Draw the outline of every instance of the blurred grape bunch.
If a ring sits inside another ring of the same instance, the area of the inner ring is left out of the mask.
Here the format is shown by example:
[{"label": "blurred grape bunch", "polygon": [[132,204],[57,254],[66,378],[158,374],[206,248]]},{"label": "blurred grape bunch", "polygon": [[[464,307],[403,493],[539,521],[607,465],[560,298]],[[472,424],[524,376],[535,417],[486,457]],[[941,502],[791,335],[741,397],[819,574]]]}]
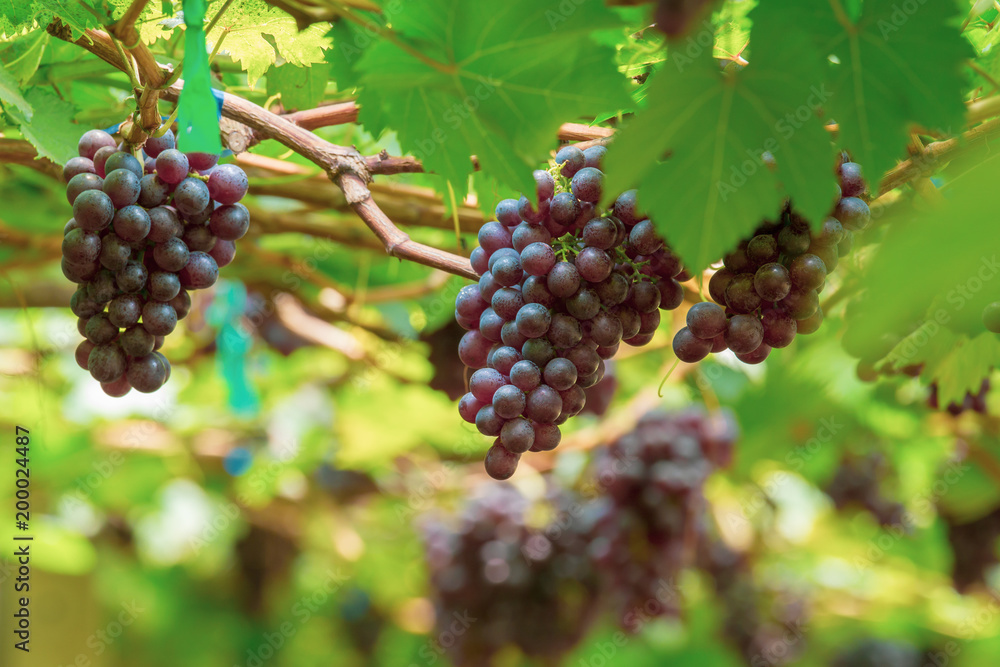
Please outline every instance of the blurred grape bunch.
[{"label": "blurred grape bunch", "polygon": [[1000,507],[975,520],[960,523],[958,519],[945,515],[943,517],[947,526],[947,538],[953,554],[952,573],[953,585],[958,592],[964,593],[978,586],[986,584],[988,572],[1000,562],[997,553],[997,541],[1000,536]]},{"label": "blurred grape bunch", "polygon": [[[675,414],[653,412],[642,417],[634,430],[618,439],[597,457],[593,473],[594,485],[604,496],[598,502],[596,524],[589,550],[596,566],[605,578],[608,601],[624,629],[637,632],[642,618],[677,614],[679,598],[674,586],[681,570],[692,562],[706,504],[703,492],[704,481],[715,469],[729,465],[738,430],[735,422],[727,412],[707,414],[699,409]],[[653,610],[649,601],[659,601]]]},{"label": "blurred grape bunch", "polygon": [[857,642],[840,652],[830,663],[830,667],[921,667],[925,664],[935,664],[924,662],[922,652],[911,644],[907,643],[874,638],[866,638]]},{"label": "blurred grape bunch", "polygon": [[465,365],[455,356],[455,351],[466,331],[454,320],[450,320],[443,326],[433,331],[426,331],[421,334],[420,341],[426,343],[430,347],[429,360],[434,369],[434,374],[429,383],[430,388],[443,392],[452,400],[458,400],[467,392],[467,382],[465,376]]},{"label": "blurred grape bunch", "polygon": [[772,592],[763,590],[754,579],[752,563],[746,555],[735,551],[716,538],[703,534],[699,540],[697,563],[712,579],[716,596],[722,606],[723,614],[720,630],[725,640],[736,648],[748,666],[768,665],[772,667],[794,663],[805,651],[805,635],[806,609],[802,600],[783,591]]},{"label": "blurred grape bunch", "polygon": [[889,500],[882,495],[881,484],[889,470],[888,464],[880,453],[872,453],[862,457],[847,457],[843,460],[825,490],[839,511],[852,506],[860,506],[870,513],[882,526],[899,525],[902,521],[904,509],[902,504]]},{"label": "blurred grape bunch", "polygon": [[[578,520],[577,501],[564,492],[552,491],[545,502],[557,518],[547,526],[538,528],[525,521],[532,504],[515,488],[506,484],[490,484],[483,487],[483,494],[469,501],[455,522],[440,518],[428,519],[424,526],[424,538],[436,610],[438,641],[455,665],[488,665],[495,654],[508,645],[516,645],[527,657],[556,659],[576,645],[586,634],[596,614],[600,580],[587,556],[588,525]],[[447,635],[451,646],[442,639]]]}]

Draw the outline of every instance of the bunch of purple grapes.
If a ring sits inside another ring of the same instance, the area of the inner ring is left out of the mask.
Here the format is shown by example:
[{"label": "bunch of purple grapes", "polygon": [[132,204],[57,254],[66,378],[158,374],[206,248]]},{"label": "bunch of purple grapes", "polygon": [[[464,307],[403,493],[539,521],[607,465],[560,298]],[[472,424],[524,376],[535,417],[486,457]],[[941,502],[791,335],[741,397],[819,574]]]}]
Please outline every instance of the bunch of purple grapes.
[{"label": "bunch of purple grapes", "polygon": [[825,490],[839,510],[856,505],[865,509],[883,526],[894,526],[902,523],[904,511],[904,507],[901,503],[890,500],[883,495],[881,482],[888,472],[888,466],[881,454],[873,453],[862,457],[848,457],[843,460]]},{"label": "bunch of purple grapes", "polygon": [[853,243],[853,232],[865,229],[870,224],[870,209],[862,197],[866,189],[860,165],[845,160],[838,168],[841,193],[833,210],[818,232],[810,232],[809,224],[787,205],[777,221],[763,223],[752,236],[724,257],[723,267],[710,278],[709,292],[715,303],[701,302],[692,307],[687,314],[687,326],[678,331],[673,342],[674,353],[681,361],[692,363],[702,360],[710,353],[730,350],[745,364],[758,364],[765,360],[772,349],[789,346],[797,334],[810,334],[819,329],[823,319],[818,296],[824,287],[827,276],[850,251]]},{"label": "bunch of purple grapes", "polygon": [[156,391],[169,379],[171,365],[159,350],[164,339],[191,310],[190,290],[209,288],[217,281],[219,268],[233,261],[236,243],[249,229],[249,213],[239,201],[248,191],[248,177],[239,167],[229,164],[217,165],[218,155],[177,151],[172,131],[147,139],[142,152],[119,143],[107,132],[91,129],[79,139],[79,156],[68,160],[63,169],[73,216],[64,229],[62,269],[65,276],[80,286],[71,299],[71,310],[79,317],[78,328],[85,339],[76,350],[76,362],[96,379],[108,395],[121,398],[133,388],[146,394]]},{"label": "bunch of purple grapes", "polygon": [[557,152],[555,168],[535,171],[538,204],[525,197],[502,200],[496,208],[496,219],[480,228],[478,246],[471,255],[472,266],[481,277],[479,284],[462,288],[456,299],[456,320],[467,331],[458,346],[462,363],[475,370],[458,408],[463,419],[476,425],[481,434],[497,438],[486,457],[486,471],[497,480],[511,477],[523,452],[552,450],[560,441],[559,425],[584,410],[586,390],[602,380],[606,360],[614,356],[622,342],[636,347],[650,342],[660,322],[660,310],[676,309],[684,299],[681,261],[666,247],[650,220],[637,210],[635,190],[620,195],[611,210],[601,214],[596,207],[602,196],[604,175],[599,166],[607,149],[597,145],[584,151],[570,145]]},{"label": "bunch of purple grapes", "polygon": [[973,520],[961,523],[955,518],[947,516],[943,517],[947,526],[947,537],[953,556],[952,573],[953,585],[958,592],[964,593],[978,586],[987,586],[990,572],[1000,561],[997,555],[997,542],[1000,537],[1000,506]]},{"label": "bunch of purple grapes", "polygon": [[746,554],[734,551],[719,539],[705,532],[701,534],[697,547],[697,566],[709,575],[721,607],[721,636],[738,651],[745,664],[751,667],[766,665],[773,667],[795,663],[805,650],[806,637],[804,625],[807,619],[807,609],[801,598],[781,589],[771,590],[763,588],[754,576],[753,563]]},{"label": "bunch of purple grapes", "polygon": [[[973,411],[983,415],[988,414],[987,395],[992,387],[989,378],[984,378],[981,382],[979,390],[975,394],[967,391],[961,403],[953,401],[943,408],[951,415],[957,416],[967,411]],[[938,398],[938,384],[932,381],[928,398],[928,406],[936,410],[941,408]]]},{"label": "bunch of purple grapes", "polygon": [[599,577],[586,555],[588,534],[580,513],[571,511],[578,503],[570,494],[552,491],[546,501],[557,518],[550,525],[539,528],[525,522],[530,503],[512,485],[485,485],[483,495],[469,500],[457,523],[435,518],[424,525],[424,538],[439,631],[434,649],[446,652],[455,665],[489,665],[494,655],[509,644],[519,647],[526,655],[554,659],[570,649],[583,638],[595,617],[599,598]]},{"label": "bunch of purple grapes", "polygon": [[653,412],[645,415],[633,430],[612,443],[595,463],[594,482],[603,496],[589,551],[597,568],[608,579],[606,596],[624,628],[634,632],[638,620],[646,617],[675,613],[678,597],[663,589],[664,582],[674,584],[682,568],[690,564],[703,522],[705,502],[702,487],[711,472],[730,463],[738,431],[735,421],[725,412],[706,414],[698,409],[676,414]]}]

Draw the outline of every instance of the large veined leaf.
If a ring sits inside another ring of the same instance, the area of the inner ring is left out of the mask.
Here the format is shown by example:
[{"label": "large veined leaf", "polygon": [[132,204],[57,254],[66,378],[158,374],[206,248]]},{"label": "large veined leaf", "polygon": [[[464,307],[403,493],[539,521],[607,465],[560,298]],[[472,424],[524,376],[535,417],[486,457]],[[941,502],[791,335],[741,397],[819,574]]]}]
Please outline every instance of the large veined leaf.
[{"label": "large veined leaf", "polygon": [[280,93],[283,106],[287,109],[306,109],[316,106],[324,97],[330,69],[328,63],[318,63],[308,67],[298,67],[288,64],[273,68],[267,72],[267,95],[274,95]]},{"label": "large veined leaf", "polygon": [[440,174],[463,193],[472,167],[470,155],[477,155],[482,169],[502,182],[525,192],[533,192],[532,170],[552,145],[556,130],[562,122],[630,104],[610,49],[593,44],[587,36],[591,31],[615,26],[616,16],[594,1],[582,4],[544,0],[513,0],[499,5],[458,0],[412,0],[392,17],[392,29],[427,58],[422,59],[388,41],[380,41],[364,52],[359,63],[364,88],[360,96],[362,119],[391,117],[403,147],[423,160],[427,168]]},{"label": "large veined leaf", "polygon": [[22,94],[19,88],[17,80],[7,71],[2,63],[0,63],[0,102],[12,105],[17,108],[25,119],[30,121],[33,111],[31,106]]},{"label": "large veined leaf", "polygon": [[793,32],[807,35],[812,45],[812,57],[803,51],[798,58],[817,57],[825,61],[831,54],[839,63],[827,66],[832,95],[825,105],[827,116],[839,122],[841,143],[870,174],[881,174],[904,156],[912,124],[956,134],[964,124],[962,65],[973,53],[952,22],[959,12],[952,1],[901,3],[896,0],[866,0],[858,18],[838,14],[833,8],[839,4],[825,1],[788,3],[763,2],[754,15],[755,20],[766,20],[781,28],[782,35]]},{"label": "large veined leaf", "polygon": [[18,109],[12,108],[8,109],[13,119],[17,122],[24,137],[35,146],[40,156],[47,157],[58,163],[62,163],[77,155],[77,145],[81,131],[80,126],[71,122],[76,110],[72,104],[62,100],[53,93],[35,86],[27,91],[25,98],[33,112],[29,118]]},{"label": "large veined leaf", "polygon": [[[324,61],[323,50],[329,48],[331,41],[326,35],[329,29],[329,24],[315,24],[300,32],[293,18],[282,10],[268,5],[262,0],[236,0],[227,10],[216,26],[207,36],[208,43],[213,47],[222,35],[226,34],[222,49],[242,65],[246,72],[248,83],[252,87],[271,65],[275,65],[279,54],[286,63],[301,66]],[[212,18],[224,3],[216,0],[209,8],[208,17]]]},{"label": "large veined leaf", "polygon": [[[607,159],[608,197],[631,187],[639,187],[639,201],[673,248],[693,271],[701,269],[727,252],[765,219],[777,215],[786,196],[791,195],[798,210],[815,223],[819,223],[832,205],[834,187],[830,170],[832,155],[829,139],[813,112],[827,97],[816,63],[805,59],[785,59],[763,47],[755,52],[754,62],[741,72],[722,71],[707,48],[693,60],[677,52],[652,78],[646,106],[612,143]],[[765,44],[771,38],[768,27],[755,17],[755,31]],[[773,155],[778,166],[772,172],[760,158],[765,150]],[[797,39],[794,34],[783,37],[784,48]]]}]

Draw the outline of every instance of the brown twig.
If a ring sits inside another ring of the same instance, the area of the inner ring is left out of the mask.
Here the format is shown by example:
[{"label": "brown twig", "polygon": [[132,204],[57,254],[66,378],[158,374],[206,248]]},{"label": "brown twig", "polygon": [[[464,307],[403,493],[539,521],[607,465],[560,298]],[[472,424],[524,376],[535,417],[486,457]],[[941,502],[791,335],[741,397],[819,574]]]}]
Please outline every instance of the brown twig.
[{"label": "brown twig", "polygon": [[62,176],[62,167],[47,158],[39,158],[36,149],[27,141],[18,139],[0,138],[0,163],[7,163],[20,164],[61,180]]}]

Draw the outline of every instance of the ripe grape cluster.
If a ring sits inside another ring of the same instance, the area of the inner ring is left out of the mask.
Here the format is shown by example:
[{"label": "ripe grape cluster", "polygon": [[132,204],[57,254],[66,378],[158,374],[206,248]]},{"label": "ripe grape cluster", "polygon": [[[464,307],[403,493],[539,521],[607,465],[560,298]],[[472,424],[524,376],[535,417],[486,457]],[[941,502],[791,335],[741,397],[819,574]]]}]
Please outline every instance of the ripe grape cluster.
[{"label": "ripe grape cluster", "polygon": [[235,257],[235,242],[249,230],[249,213],[239,201],[248,191],[247,175],[238,167],[230,164],[217,165],[218,155],[178,151],[171,130],[147,140],[142,151],[119,143],[107,132],[91,129],[79,139],[79,157],[70,158],[63,169],[69,203],[73,206],[73,217],[64,228],[62,271],[67,278],[80,286],[71,298],[71,310],[79,317],[78,328],[85,339],[76,350],[76,362],[96,379],[107,394],[119,398],[133,389],[145,393],[155,392],[170,378],[170,364],[159,350],[164,339],[191,310],[190,291],[210,287],[216,282],[219,270]]},{"label": "ripe grape cluster", "polygon": [[1000,537],[1000,508],[996,508],[979,518],[963,523],[952,517],[944,516],[947,527],[947,538],[953,554],[952,574],[953,584],[956,590],[963,593],[978,585],[985,585],[990,572],[999,561],[997,554],[997,542]]},{"label": "ripe grape cluster", "polygon": [[724,258],[723,265],[710,279],[709,292],[715,303],[705,302],[696,304],[688,311],[686,326],[678,331],[673,341],[673,350],[679,360],[689,363],[700,361],[712,353],[729,349],[745,364],[759,364],[767,358],[772,349],[789,346],[797,334],[811,334],[820,327],[824,317],[818,298],[828,275],[852,249],[854,232],[865,229],[870,224],[870,210],[863,196],[866,190],[860,165],[845,160],[838,168],[840,195],[830,215],[819,230],[811,232],[807,221],[796,214],[788,203],[777,221],[767,221]]},{"label": "ripe grape cluster", "polygon": [[612,443],[595,464],[595,482],[604,494],[596,521],[590,552],[596,566],[608,579],[606,598],[625,628],[634,632],[638,620],[673,612],[677,598],[663,594],[663,582],[675,582],[680,570],[690,562],[704,515],[703,484],[713,470],[729,464],[737,432],[736,423],[725,413],[708,414],[693,410],[677,414],[654,412],[644,415],[634,430]]},{"label": "ripe grape cluster", "polygon": [[716,596],[721,604],[721,633],[724,639],[736,649],[748,666],[795,664],[805,650],[807,610],[801,598],[781,589],[766,589],[755,579],[753,565],[747,554],[734,551],[717,538],[703,533],[697,547],[697,565],[711,578]]},{"label": "ripe grape cluster", "polygon": [[[527,522],[529,503],[513,486],[492,484],[485,487],[483,495],[468,502],[457,524],[438,518],[427,522],[424,531],[427,559],[435,597],[438,626],[437,642],[456,665],[489,665],[495,653],[512,643],[530,657],[555,657],[568,650],[587,633],[599,598],[599,579],[586,556],[587,540],[583,524],[575,521],[544,527],[534,527]],[[568,494],[552,492],[547,500],[556,516],[567,516],[566,505],[577,502]]]},{"label": "ripe grape cluster", "polygon": [[[490,658],[507,645],[516,645],[528,656],[547,658],[553,663],[582,639],[600,611],[611,611],[627,631],[638,631],[644,622],[676,611],[681,598],[675,586],[680,569],[692,564],[705,520],[702,488],[707,475],[730,461],[738,428],[727,413],[708,414],[696,410],[673,414],[656,411],[645,415],[633,430],[618,439],[596,457],[582,493],[549,486],[541,504],[531,504],[513,485],[491,484],[480,486],[481,493],[469,499],[457,521],[436,516],[423,523],[424,543],[438,618],[438,642],[456,664],[492,665]],[[455,625],[456,619],[476,618],[476,623]]]},{"label": "ripe grape cluster", "polygon": [[471,254],[472,266],[481,277],[478,284],[464,287],[456,297],[456,320],[467,331],[458,345],[463,364],[475,370],[458,408],[463,419],[476,425],[481,434],[497,438],[486,457],[486,471],[497,480],[511,477],[523,452],[552,450],[560,441],[559,425],[583,410],[586,402],[585,390],[600,382],[606,370],[605,360],[612,358],[622,343],[635,346],[648,344],[660,322],[660,310],[676,309],[683,300],[683,266],[657,234],[651,221],[637,210],[635,190],[620,194],[612,209],[602,214],[596,206],[602,197],[604,174],[599,168],[606,148],[597,145],[584,151],[570,145],[558,151],[553,169],[535,171],[537,204],[526,197],[502,200],[496,208],[496,221],[486,223],[478,233],[479,246]]},{"label": "ripe grape cluster", "polygon": [[883,479],[888,471],[888,467],[881,454],[875,453],[861,457],[847,458],[843,460],[825,490],[839,510],[851,506],[859,506],[864,508],[883,526],[899,525],[903,518],[904,508],[902,504],[888,499],[884,496],[881,488]]}]

